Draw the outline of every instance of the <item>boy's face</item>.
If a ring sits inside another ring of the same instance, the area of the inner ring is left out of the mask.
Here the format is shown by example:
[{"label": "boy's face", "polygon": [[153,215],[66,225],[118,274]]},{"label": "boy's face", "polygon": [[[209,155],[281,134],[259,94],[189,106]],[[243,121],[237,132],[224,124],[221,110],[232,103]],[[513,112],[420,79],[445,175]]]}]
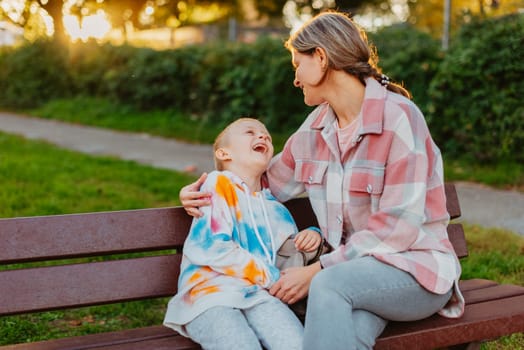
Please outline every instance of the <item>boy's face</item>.
[{"label": "boy's face", "polygon": [[247,166],[260,168],[263,172],[267,168],[274,152],[271,136],[263,124],[256,120],[243,120],[230,126],[224,141],[224,147],[221,147],[225,155],[230,162],[228,167],[231,171],[238,166]]}]

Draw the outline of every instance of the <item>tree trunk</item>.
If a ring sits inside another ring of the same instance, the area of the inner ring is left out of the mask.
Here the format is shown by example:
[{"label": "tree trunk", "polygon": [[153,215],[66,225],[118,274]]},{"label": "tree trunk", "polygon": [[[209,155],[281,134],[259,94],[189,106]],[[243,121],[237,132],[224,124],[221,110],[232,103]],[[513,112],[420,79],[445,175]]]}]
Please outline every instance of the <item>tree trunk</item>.
[{"label": "tree trunk", "polygon": [[51,16],[53,20],[54,30],[54,38],[58,40],[62,43],[66,43],[68,39],[65,27],[63,23],[63,0],[48,0],[44,5],[42,0],[39,0],[40,6],[47,11],[50,16]]}]

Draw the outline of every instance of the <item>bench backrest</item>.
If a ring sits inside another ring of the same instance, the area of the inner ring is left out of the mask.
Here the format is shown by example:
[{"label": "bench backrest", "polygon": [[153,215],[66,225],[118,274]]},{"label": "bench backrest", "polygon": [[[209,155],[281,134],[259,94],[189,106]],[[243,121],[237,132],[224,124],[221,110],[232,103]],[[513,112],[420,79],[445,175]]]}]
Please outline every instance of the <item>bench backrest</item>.
[{"label": "bench backrest", "polygon": [[[152,298],[170,296],[176,293],[182,247],[192,221],[182,207],[162,208],[64,215],[0,219],[0,315],[6,315]],[[316,220],[307,198],[299,198],[286,203],[301,229],[315,224]],[[451,224],[448,229],[451,240],[459,257],[467,256],[467,248],[461,224]],[[448,211],[453,219],[460,216],[460,208],[454,186],[447,183],[446,190]]]}]

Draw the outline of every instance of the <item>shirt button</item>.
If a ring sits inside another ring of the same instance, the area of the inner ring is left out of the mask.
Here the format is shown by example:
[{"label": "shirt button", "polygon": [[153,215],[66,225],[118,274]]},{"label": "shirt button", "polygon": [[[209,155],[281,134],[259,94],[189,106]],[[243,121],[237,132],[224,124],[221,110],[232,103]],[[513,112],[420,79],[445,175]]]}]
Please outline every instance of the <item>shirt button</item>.
[{"label": "shirt button", "polygon": [[367,188],[367,191],[370,195],[372,192],[373,188],[371,184],[368,184],[366,190]]},{"label": "shirt button", "polygon": [[308,181],[309,185],[310,184],[314,181],[313,180],[312,176],[309,176]]},{"label": "shirt button", "polygon": [[340,223],[342,223],[342,216],[338,215],[340,216],[337,216],[337,221]]}]

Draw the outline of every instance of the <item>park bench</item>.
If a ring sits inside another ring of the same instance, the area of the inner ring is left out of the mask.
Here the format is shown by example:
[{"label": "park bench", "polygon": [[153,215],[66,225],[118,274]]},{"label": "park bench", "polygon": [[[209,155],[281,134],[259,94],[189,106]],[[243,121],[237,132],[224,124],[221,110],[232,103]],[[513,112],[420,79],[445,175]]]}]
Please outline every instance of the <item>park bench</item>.
[{"label": "park bench", "polygon": [[[182,246],[192,220],[181,207],[148,209],[33,217],[0,219],[0,262],[6,269],[0,271],[0,316],[12,315],[52,310],[171,296],[176,293]],[[375,349],[432,349],[436,348],[467,349],[478,348],[481,342],[524,331],[524,287],[479,279],[461,281],[461,287],[466,300],[466,312],[460,319],[448,319],[435,315],[417,322],[391,322],[377,342]],[[161,325],[31,343],[4,346],[0,349],[46,350],[51,349],[141,349],[199,349],[198,345]],[[67,262],[60,265],[9,269],[12,264],[64,259],[113,256],[127,253],[125,259],[90,262]],[[301,228],[314,224],[314,217],[307,198],[290,200],[287,204]],[[452,242],[458,255],[466,258],[468,251],[461,224],[451,223],[448,230]],[[460,216],[459,202],[453,184],[446,184],[448,211],[453,218]],[[157,252],[156,256],[144,256],[128,255],[137,252]]]}]

